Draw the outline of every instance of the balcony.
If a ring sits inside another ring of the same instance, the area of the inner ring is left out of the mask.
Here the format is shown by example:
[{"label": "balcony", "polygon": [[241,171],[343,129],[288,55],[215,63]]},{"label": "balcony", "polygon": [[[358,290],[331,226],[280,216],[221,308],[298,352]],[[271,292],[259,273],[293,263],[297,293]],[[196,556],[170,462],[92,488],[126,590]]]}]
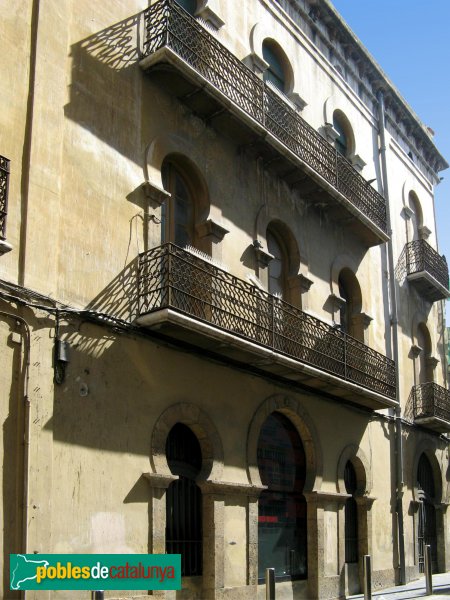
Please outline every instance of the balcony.
[{"label": "balcony", "polygon": [[393,361],[322,321],[234,276],[205,260],[172,244],[166,244],[139,255],[138,325],[158,330],[167,336],[181,340],[219,355],[266,372],[373,409],[395,406],[395,370]]},{"label": "balcony", "polygon": [[415,423],[420,424],[439,433],[450,432],[450,390],[432,382],[418,385],[412,388],[413,413]]},{"label": "balcony", "polygon": [[424,240],[412,241],[406,245],[406,254],[407,278],[418,290],[425,298],[432,302],[450,297],[449,288],[449,275],[448,266],[445,257],[440,255]]},{"label": "balcony", "polygon": [[387,241],[385,199],[333,147],[300,116],[290,102],[268,86],[173,0],[159,0],[143,13],[144,26],[141,67],[166,89],[188,105],[197,115],[259,156],[263,157],[272,170],[313,202],[319,202],[322,208],[326,205],[336,223],[341,222],[352,229],[368,247]]}]

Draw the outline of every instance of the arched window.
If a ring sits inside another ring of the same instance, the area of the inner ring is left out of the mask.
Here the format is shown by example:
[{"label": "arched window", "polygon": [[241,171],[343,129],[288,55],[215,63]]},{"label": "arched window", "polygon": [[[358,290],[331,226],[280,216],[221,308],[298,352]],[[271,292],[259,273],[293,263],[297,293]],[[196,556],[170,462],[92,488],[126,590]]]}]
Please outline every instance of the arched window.
[{"label": "arched window", "polygon": [[434,380],[434,370],[432,366],[432,362],[430,360],[432,352],[432,348],[431,337],[428,329],[424,323],[419,323],[417,331],[417,339],[418,345],[421,349],[418,365],[418,375],[417,379],[419,384],[431,382]]},{"label": "arched window", "polygon": [[189,427],[181,423],[176,423],[169,433],[166,443],[166,458],[172,474],[180,476],[178,480],[171,483],[167,490],[166,503],[166,553],[181,554],[182,576],[202,575],[202,501],[201,492],[194,480],[201,470],[202,462],[201,448],[197,438]]},{"label": "arched window", "polygon": [[286,76],[279,50],[277,49],[275,44],[269,40],[264,40],[262,47],[262,52],[264,60],[268,63],[268,67],[264,72],[264,80],[272,83],[276,88],[282,92],[286,92]]},{"label": "arched window", "polygon": [[354,496],[357,490],[357,478],[355,469],[351,461],[347,461],[344,471],[344,481],[347,494],[351,494],[352,497],[347,499],[345,505],[345,563],[354,563],[358,562],[358,517],[357,504]]},{"label": "arched window", "polygon": [[410,192],[408,196],[408,204],[411,211],[411,218],[410,237],[409,241],[416,241],[420,239],[419,231],[422,226],[423,222],[422,210],[421,207],[420,202],[417,196],[414,192]]},{"label": "arched window", "polygon": [[277,234],[270,227],[267,231],[267,245],[269,253],[273,255],[274,258],[269,262],[268,269],[268,289],[270,294],[278,295],[288,301],[287,286],[287,276],[288,264],[286,252],[283,243]]},{"label": "arched window", "polygon": [[195,245],[195,206],[191,189],[188,180],[177,166],[171,162],[164,162],[162,170],[162,179],[164,188],[171,193],[171,197],[168,203],[164,203],[162,207],[162,234],[163,242],[170,241],[181,247],[188,245]]},{"label": "arched window", "polygon": [[269,567],[275,567],[275,574],[278,579],[298,579],[307,577],[307,532],[306,501],[303,495],[303,491],[306,474],[306,461],[304,449],[299,434],[289,419],[279,412],[273,412],[266,420],[262,426],[258,442],[258,465],[262,483],[269,488],[262,492],[259,499],[258,536],[259,559],[258,564],[258,580],[264,579],[265,569]]},{"label": "arched window", "polygon": [[353,133],[349,122],[346,116],[339,109],[333,112],[333,127],[337,133],[335,140],[335,148],[341,155],[348,158],[354,152],[354,146]]},{"label": "arched window", "polygon": [[340,322],[342,331],[354,337],[360,341],[364,341],[364,332],[361,319],[354,318],[361,313],[362,304],[361,291],[357,278],[349,268],[345,268],[340,271],[338,279],[339,293],[344,302],[340,309]]},{"label": "arched window", "polygon": [[197,9],[197,0],[176,0],[177,3],[184,8],[187,12],[193,16],[194,16]]},{"label": "arched window", "polygon": [[430,545],[433,565],[433,570],[437,571],[437,547],[436,524],[436,517],[434,505],[435,499],[435,489],[433,471],[429,460],[425,454],[422,454],[419,459],[417,477],[417,482],[419,497],[419,515],[417,533],[418,531],[418,547],[419,571],[424,573],[424,557],[425,545]]}]

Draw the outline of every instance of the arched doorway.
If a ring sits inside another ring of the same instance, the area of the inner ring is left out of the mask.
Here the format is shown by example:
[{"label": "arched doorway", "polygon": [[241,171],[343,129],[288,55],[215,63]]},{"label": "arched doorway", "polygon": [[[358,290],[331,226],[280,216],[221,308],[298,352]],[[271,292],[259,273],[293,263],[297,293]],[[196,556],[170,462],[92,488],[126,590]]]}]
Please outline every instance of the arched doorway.
[{"label": "arched doorway", "polygon": [[278,412],[272,412],[263,423],[259,436],[257,455],[261,482],[269,488],[262,492],[259,499],[258,524],[258,579],[262,582],[266,568],[273,566],[277,580],[303,579],[307,577],[307,507],[303,492],[306,476],[306,460],[304,448],[300,437],[292,422],[284,415]]},{"label": "arched doorway", "polygon": [[189,427],[181,423],[176,423],[169,432],[166,442],[166,456],[168,465],[173,475],[178,475],[179,479],[171,483],[167,489],[166,506],[166,553],[181,554],[181,566],[182,576],[197,576],[202,574],[202,554],[203,550],[202,537],[202,497],[201,492],[195,481],[202,468],[202,454],[198,439]]},{"label": "arched doorway", "polygon": [[351,494],[351,497],[346,500],[345,507],[345,562],[348,564],[358,563],[358,509],[355,497],[357,490],[357,478],[355,468],[350,460],[345,464],[344,475],[344,481],[347,494]]},{"label": "arched doorway", "polygon": [[424,573],[424,562],[425,546],[430,544],[431,550],[432,564],[433,572],[437,572],[437,546],[435,500],[435,486],[432,465],[424,452],[420,457],[417,470],[417,482],[419,506],[418,517],[417,537],[418,545],[418,556],[419,572]]}]

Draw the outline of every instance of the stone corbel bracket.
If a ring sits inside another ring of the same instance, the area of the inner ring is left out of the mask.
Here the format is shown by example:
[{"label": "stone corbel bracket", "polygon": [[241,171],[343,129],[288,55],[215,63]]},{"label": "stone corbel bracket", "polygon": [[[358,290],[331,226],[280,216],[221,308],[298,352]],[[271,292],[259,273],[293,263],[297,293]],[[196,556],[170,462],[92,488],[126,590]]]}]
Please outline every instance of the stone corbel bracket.
[{"label": "stone corbel bracket", "polygon": [[171,197],[170,193],[149,181],[145,181],[142,185],[143,190],[146,197],[156,206],[160,206],[167,200]]},{"label": "stone corbel bracket", "polygon": [[12,249],[12,245],[10,244],[5,240],[0,240],[0,255],[5,254],[11,251]]},{"label": "stone corbel bracket", "polygon": [[208,237],[215,243],[221,242],[226,234],[230,232],[225,228],[212,219],[208,219],[196,225],[196,230],[199,237],[202,238]]}]

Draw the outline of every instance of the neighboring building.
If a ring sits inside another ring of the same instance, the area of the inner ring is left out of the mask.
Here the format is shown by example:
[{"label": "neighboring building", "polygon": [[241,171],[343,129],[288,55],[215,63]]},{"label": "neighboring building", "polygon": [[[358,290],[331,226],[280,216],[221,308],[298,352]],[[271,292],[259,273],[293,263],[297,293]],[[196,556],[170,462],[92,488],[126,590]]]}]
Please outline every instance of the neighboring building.
[{"label": "neighboring building", "polygon": [[[0,318],[3,473],[1,510],[4,557],[12,553],[183,553],[183,593],[156,594],[165,598],[238,600],[264,597],[264,568],[276,568],[278,598],[337,598],[361,588],[363,555],[371,554],[375,588],[413,578],[423,569],[423,543],[430,543],[435,571],[450,570],[449,467],[450,396],[446,384],[443,302],[448,296],[448,267],[438,251],[432,191],[447,164],[434,145],[432,137],[327,0],[184,0],[184,10],[172,0],[96,2],[42,0],[17,3],[2,13],[0,117],[0,167]],[[17,598],[9,589],[9,559],[3,561],[2,597]],[[50,598],[89,598],[89,593],[54,592]],[[125,598],[137,592],[108,594]],[[29,591],[27,599],[44,597]]]},{"label": "neighboring building", "polygon": [[447,359],[447,380],[448,386],[450,389],[450,342],[449,344],[450,336],[450,327],[447,327],[446,331],[447,335],[446,337]]}]

